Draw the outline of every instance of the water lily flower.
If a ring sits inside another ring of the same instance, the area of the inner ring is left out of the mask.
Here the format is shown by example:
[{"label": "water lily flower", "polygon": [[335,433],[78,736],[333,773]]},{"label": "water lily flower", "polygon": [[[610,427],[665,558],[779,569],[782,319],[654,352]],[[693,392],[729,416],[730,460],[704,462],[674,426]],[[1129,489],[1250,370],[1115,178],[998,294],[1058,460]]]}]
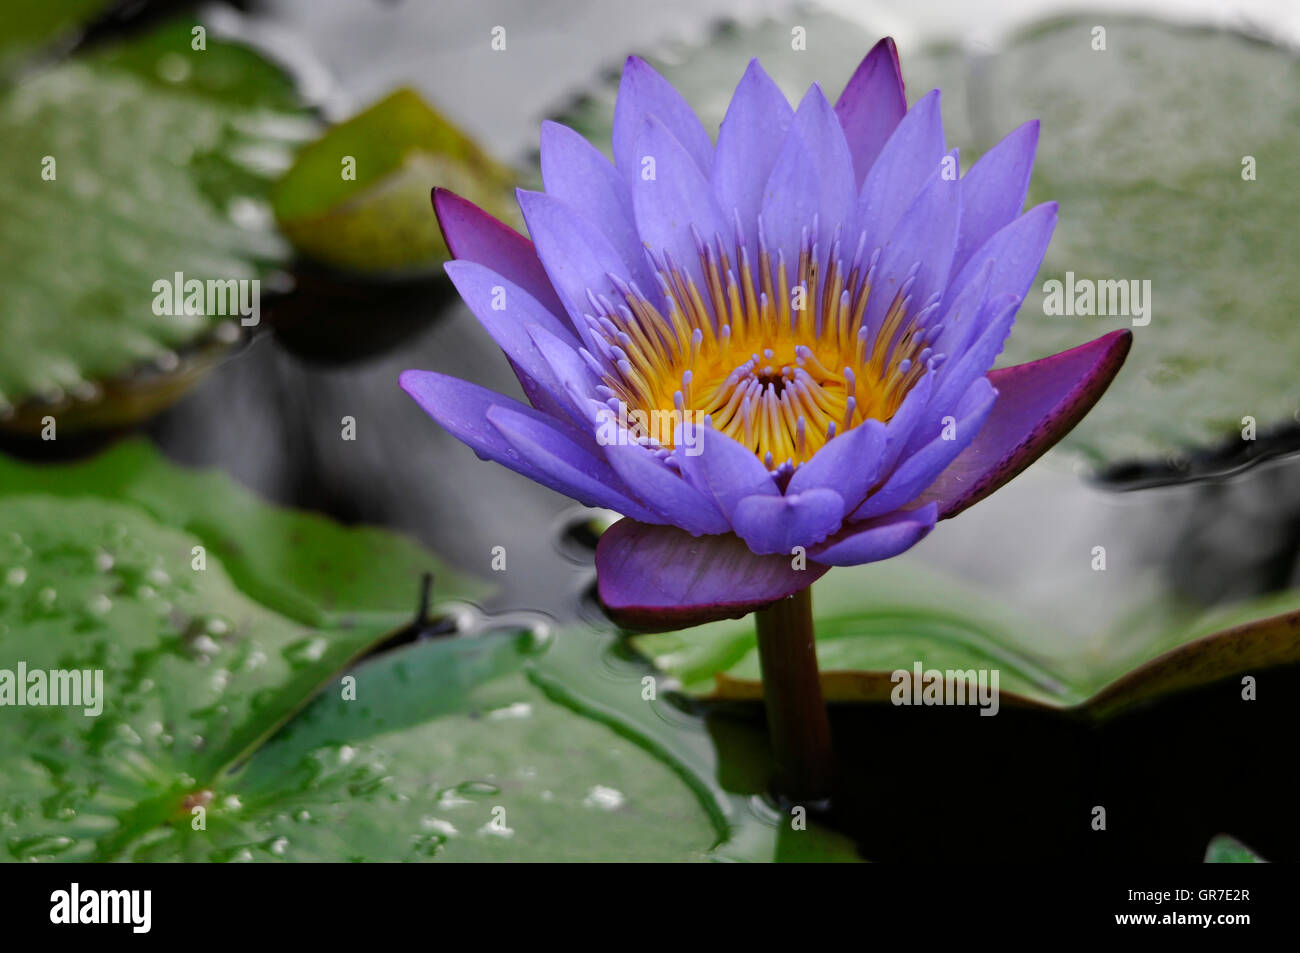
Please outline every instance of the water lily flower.
[{"label": "water lily flower", "polygon": [[746,613],[806,588],[829,568],[892,558],[1015,476],[1073,427],[1105,390],[1128,352],[1131,334],[1124,330],[1031,363],[991,371],[1044,256],[1058,216],[1055,202],[1023,210],[1038,134],[1037,121],[1018,127],[960,176],[957,152],[946,144],[937,89],[907,108],[895,45],[885,39],[868,53],[834,106],[814,84],[794,109],[755,59],[743,74],[714,143],[690,107],[664,78],[635,56],[624,67],[614,114],[612,161],[570,128],[547,121],[540,132],[544,192],[517,192],[531,241],[450,192],[435,191],[435,208],[454,260],[445,269],[464,300],[509,358],[530,405],[443,374],[410,369],[400,383],[431,416],[480,455],[580,501],[624,514],[600,539],[596,560],[600,598],[615,618],[630,626],[664,628]]}]

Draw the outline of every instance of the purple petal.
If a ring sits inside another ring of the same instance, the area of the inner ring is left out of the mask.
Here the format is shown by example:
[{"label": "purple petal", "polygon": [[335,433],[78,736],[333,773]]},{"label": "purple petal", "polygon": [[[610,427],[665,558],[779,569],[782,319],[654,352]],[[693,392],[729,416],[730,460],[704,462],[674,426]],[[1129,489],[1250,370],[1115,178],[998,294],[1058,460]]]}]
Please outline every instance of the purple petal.
[{"label": "purple petal", "polygon": [[531,404],[549,414],[562,413],[573,415],[557,376],[535,346],[527,331],[530,324],[545,328],[557,339],[572,347],[576,342],[570,330],[521,288],[485,266],[470,261],[459,260],[446,263],[445,270],[466,304],[509,359]]},{"label": "purple petal", "polygon": [[913,437],[929,437],[928,442],[909,455],[905,454],[887,480],[851,516],[854,521],[881,516],[907,505],[932,483],[935,479],[975,438],[994,406],[999,395],[986,378],[980,378],[969,386],[967,392],[949,414],[953,418],[951,431],[941,426],[938,433],[925,434],[919,430]]},{"label": "purple petal", "polygon": [[705,294],[704,272],[700,264],[696,235],[710,243],[716,235],[727,236],[733,232],[726,224],[707,179],[670,131],[657,117],[651,116],[645,121],[637,142],[638,155],[654,159],[654,176],[638,176],[632,186],[633,203],[639,236],[644,245],[657,255],[667,251],[686,275],[692,276],[701,293]]},{"label": "purple petal", "polygon": [[[729,219],[735,211],[746,226],[756,221],[761,208],[763,189],[793,120],[794,112],[777,86],[763,70],[757,59],[752,59],[737,87],[720,128],[712,173],[712,183],[721,213]],[[751,256],[758,254],[755,243],[750,249]]]},{"label": "purple petal", "polygon": [[847,526],[835,537],[808,554],[820,564],[839,566],[858,565],[894,557],[909,549],[927,535],[934,525],[937,517],[937,506],[932,502],[915,510],[898,512],[872,520]]},{"label": "purple petal", "polygon": [[937,374],[932,368],[926,372],[912,387],[895,413],[886,426],[886,444],[880,467],[880,473],[887,473],[892,470],[919,423],[924,419],[931,401]]},{"label": "purple petal", "polygon": [[730,524],[711,499],[672,469],[653,451],[634,443],[608,443],[603,448],[609,463],[628,486],[635,487],[638,498],[663,517],[664,521],[679,527],[696,536],[730,532]]},{"label": "purple petal", "polygon": [[757,556],[738,538],[730,534],[695,538],[679,528],[646,525],[625,519],[615,524],[601,536],[596,553],[599,597],[615,622],[627,628],[661,631],[695,625],[723,618],[736,618],[808,587],[827,570],[810,561],[803,570],[793,568],[790,556]]},{"label": "purple petal", "polygon": [[525,330],[540,356],[552,373],[554,399],[562,404],[582,430],[592,426],[594,418],[593,403],[599,400],[595,390],[601,381],[569,342],[558,337],[542,326],[530,323],[525,326]]},{"label": "purple petal", "polygon": [[857,205],[856,221],[868,234],[868,249],[879,247],[890,235],[904,213],[938,169],[946,151],[941,114],[940,91],[935,89],[918,101],[896,126],[864,180]]},{"label": "purple petal", "polygon": [[861,62],[850,79],[835,106],[835,111],[843,128],[853,159],[856,183],[860,187],[890,136],[907,111],[905,93],[896,47],[892,38],[886,37],[878,42]]},{"label": "purple petal", "polygon": [[546,193],[565,202],[601,231],[617,249],[637,280],[644,283],[649,276],[644,271],[644,254],[637,234],[628,184],[607,159],[579,133],[559,123],[545,121],[542,126],[540,147],[541,167]]},{"label": "purple petal", "polygon": [[851,511],[862,501],[870,487],[877,481],[886,441],[886,427],[879,420],[868,420],[831,440],[814,454],[812,458],[798,467],[786,489],[786,495],[797,494],[819,488],[833,489],[841,498],[847,511]]},{"label": "purple petal", "polygon": [[708,134],[691,108],[671,84],[640,58],[631,55],[625,63],[615,104],[612,143],[616,165],[627,181],[633,182],[640,178],[641,168],[637,139],[647,117],[656,116],[687,152],[701,173],[706,176],[710,173],[713,159],[713,146]]},{"label": "purple petal", "polygon": [[521,413],[516,409],[497,404],[488,408],[485,413],[487,420],[505,439],[518,457],[565,489],[560,491],[587,505],[605,507],[644,521],[655,522],[661,519],[632,498],[632,493],[604,460],[593,455],[547,420]]},{"label": "purple petal", "polygon": [[604,233],[565,202],[543,193],[517,190],[518,200],[541,261],[562,302],[586,341],[588,334],[583,316],[592,310],[587,298],[588,289],[597,294],[611,294],[615,291],[608,274],[627,276],[630,268]]},{"label": "purple petal", "polygon": [[935,388],[923,417],[904,449],[904,454],[914,452],[931,439],[934,433],[939,432],[941,418],[949,414],[976,380],[985,376],[993,365],[1011,331],[1020,302],[1012,295],[1005,295],[985,305],[990,317],[981,319],[983,329],[965,353],[949,359],[935,374]]},{"label": "purple petal", "polygon": [[817,488],[798,494],[748,496],[738,503],[732,516],[732,524],[736,532],[754,552],[761,554],[779,554],[792,555],[795,546],[807,548],[821,542],[838,529],[845,514],[844,499],[832,489]]},{"label": "purple petal", "polygon": [[1039,360],[990,372],[989,380],[1000,393],[999,401],[972,444],[925,490],[919,499],[938,501],[941,518],[948,518],[969,507],[1009,481],[1069,432],[1098,400],[1124,362],[1131,345],[1132,333],[1121,329],[1080,346]]},{"label": "purple petal", "polygon": [[1016,129],[979,159],[961,181],[962,195],[962,219],[954,268],[959,271],[974,252],[995,233],[1015,219],[1021,212],[1027,191],[1038,139],[1039,121],[1033,120]]},{"label": "purple petal", "polygon": [[[865,322],[873,339],[913,267],[920,264],[909,292],[912,299],[909,311],[914,313],[922,308],[932,295],[943,291],[949,276],[961,212],[959,180],[946,178],[937,171],[906,212],[882,249],[866,312]],[[875,341],[874,348],[888,343]]]},{"label": "purple petal", "polygon": [[1034,207],[997,232],[972,255],[949,286],[949,296],[956,296],[976,277],[989,259],[995,262],[990,278],[989,295],[1009,294],[1024,299],[1040,267],[1057,221],[1057,202],[1047,202]]},{"label": "purple petal", "polygon": [[696,487],[706,492],[715,499],[721,511],[730,520],[740,500],[753,495],[778,496],[779,492],[770,473],[753,452],[730,437],[708,426],[702,426],[695,431],[699,451],[695,456],[681,451],[676,457],[684,473]]},{"label": "purple petal", "polygon": [[945,308],[944,315],[941,320],[942,330],[933,345],[935,353],[946,354],[950,363],[966,353],[973,341],[977,339],[982,328],[982,323],[988,316],[988,292],[995,262],[986,259],[980,269]]},{"label": "purple petal", "polygon": [[544,307],[565,321],[565,311],[540,261],[533,242],[463,198],[446,189],[436,188],[433,192],[433,205],[447,246],[454,258],[476,262],[491,268],[526,291]]},{"label": "purple petal", "polygon": [[528,417],[543,426],[555,429],[587,454],[597,450],[593,439],[568,425],[505,396],[460,379],[428,371],[406,370],[400,376],[400,384],[433,419],[482,458],[492,460],[557,492],[572,496],[573,487],[523,458],[486,418],[492,408],[505,408]]},{"label": "purple petal", "polygon": [[525,323],[536,323],[570,346],[577,346],[577,340],[569,326],[546,309],[526,290],[490,267],[466,260],[456,260],[446,263],[444,269],[466,304],[495,339],[494,326],[511,325],[521,332]]},{"label": "purple petal", "polygon": [[798,260],[802,232],[813,227],[815,215],[820,222],[820,234],[812,234],[812,240],[819,243],[823,263],[829,257],[832,234],[849,216],[854,206],[855,186],[852,159],[839,122],[819,86],[814,83],[801,102],[763,190],[762,213],[765,236],[774,256],[779,248],[792,268]]}]

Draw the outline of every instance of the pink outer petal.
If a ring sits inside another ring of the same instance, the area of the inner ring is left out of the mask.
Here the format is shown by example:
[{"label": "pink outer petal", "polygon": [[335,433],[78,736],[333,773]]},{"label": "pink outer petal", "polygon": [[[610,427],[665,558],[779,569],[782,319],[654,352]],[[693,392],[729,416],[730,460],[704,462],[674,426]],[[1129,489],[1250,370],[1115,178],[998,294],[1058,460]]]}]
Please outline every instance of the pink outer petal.
[{"label": "pink outer petal", "polygon": [[434,188],[432,195],[433,205],[445,240],[453,257],[478,263],[500,274],[523,289],[567,326],[569,319],[539,259],[534,246],[530,240],[470,202],[446,189]]},{"label": "pink outer petal", "polygon": [[937,501],[940,520],[956,515],[1010,481],[1068,433],[1100,398],[1124,362],[1132,343],[1131,330],[1118,330],[1069,350],[1035,361],[990,372],[988,378],[1001,396],[973,443],[957,457],[918,498],[918,502]]},{"label": "pink outer petal", "polygon": [[599,597],[609,616],[622,627],[645,631],[667,631],[725,618],[737,618],[810,585],[828,569],[809,561],[805,569],[793,569],[791,557],[783,555],[757,556],[734,534],[695,537],[675,527],[646,525],[625,517],[602,534],[596,552]]},{"label": "pink outer petal", "polygon": [[858,66],[835,106],[835,111],[843,128],[853,157],[856,180],[859,188],[884,145],[906,112],[906,100],[897,51],[892,38],[886,37],[879,41]]}]

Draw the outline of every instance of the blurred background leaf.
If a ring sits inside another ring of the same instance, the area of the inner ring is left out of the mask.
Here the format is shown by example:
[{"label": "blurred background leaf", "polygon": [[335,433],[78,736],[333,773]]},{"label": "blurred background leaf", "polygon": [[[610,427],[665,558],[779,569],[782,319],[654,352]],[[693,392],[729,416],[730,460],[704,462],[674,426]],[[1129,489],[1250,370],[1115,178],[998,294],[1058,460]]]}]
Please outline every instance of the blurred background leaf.
[{"label": "blurred background leaf", "polygon": [[434,270],[449,256],[430,205],[431,183],[446,187],[509,222],[518,220],[513,194],[514,175],[411,90],[401,88],[350,119],[331,127],[321,138],[303,149],[273,191],[273,205],[277,221],[298,250],[312,259],[344,270],[387,273]]},{"label": "blurred background leaf", "polygon": [[0,334],[0,428],[35,434],[45,414],[55,415],[65,433],[87,426],[113,426],[132,422],[159,410],[241,335],[240,318],[216,314],[155,314],[153,284],[182,272],[187,279],[263,279],[266,294],[274,290],[273,270],[287,259],[287,246],[275,231],[267,202],[271,178],[288,166],[293,147],[315,128],[286,75],[243,46],[207,36],[205,50],[192,49],[191,21],[176,21],[141,36],[108,44],[54,65],[0,91],[0,136],[11,144],[0,158],[0,175],[13,186],[0,193]]}]

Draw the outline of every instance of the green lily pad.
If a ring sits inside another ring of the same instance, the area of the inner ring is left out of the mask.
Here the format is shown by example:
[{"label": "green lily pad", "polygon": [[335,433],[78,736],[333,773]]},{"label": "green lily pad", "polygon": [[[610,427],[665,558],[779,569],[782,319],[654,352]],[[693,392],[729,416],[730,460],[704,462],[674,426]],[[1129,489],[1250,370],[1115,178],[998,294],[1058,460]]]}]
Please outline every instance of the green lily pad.
[{"label": "green lily pad", "polygon": [[450,256],[429,205],[432,186],[445,186],[499,216],[512,220],[514,175],[410,89],[399,89],[354,117],[329,129],[320,139],[303,149],[274,190],[273,207],[280,226],[299,251],[318,261],[347,271],[393,273],[432,271]]},{"label": "green lily pad", "polygon": [[725,756],[704,710],[682,704],[679,695],[669,691],[670,680],[628,649],[617,635],[580,629],[563,631],[531,665],[530,677],[547,695],[590,718],[597,719],[670,764],[701,801],[721,835],[709,854],[712,859],[732,861],[821,862],[856,862],[861,859],[851,839],[812,818],[795,819],[782,814],[768,799],[770,775],[766,751],[760,746],[727,743]]},{"label": "green lily pad", "polygon": [[[960,583],[914,566],[891,561],[858,568],[833,570],[812,586],[819,661],[823,673],[866,670],[884,672],[910,667],[918,659],[935,668],[999,668],[1002,689],[1050,704],[1065,704],[1083,699],[1079,687],[1055,673],[1028,649],[1042,633],[1034,629],[1033,621],[1020,617]],[[757,680],[760,672],[752,618],[721,621],[683,631],[632,637],[632,644],[662,670],[680,680],[682,689],[693,696],[713,693],[717,674],[726,675],[733,693],[740,690],[736,683]]]},{"label": "green lily pad", "polygon": [[1264,861],[1259,856],[1235,839],[1227,836],[1220,836],[1213,839],[1207,847],[1205,863],[1259,863]]},{"label": "green lily pad", "polygon": [[[911,561],[897,560],[831,572],[812,586],[818,657],[827,696],[856,701],[889,701],[890,673],[922,663],[927,670],[998,670],[1001,694],[1020,703],[1054,709],[1079,708],[1104,718],[1139,702],[1244,671],[1254,671],[1300,662],[1300,591],[1291,590],[1204,612],[1170,602],[1154,604],[1120,619],[1116,632],[1086,643],[1071,642],[1055,633],[1050,620],[1032,618],[1010,610],[972,587]],[[683,631],[630,637],[631,644],[690,695],[743,699],[761,698],[760,669],[752,619],[726,620]]]},{"label": "green lily pad", "polygon": [[[334,673],[410,619],[421,572],[437,571],[444,596],[478,595],[483,587],[462,581],[412,542],[380,531],[342,528],[316,517],[268,508],[218,474],[194,474],[165,462],[145,444],[136,442],[84,464],[66,467],[21,465],[0,456],[0,700],[6,707],[0,750],[7,768],[0,783],[0,855],[12,859],[108,859],[138,838],[207,802],[203,791],[257,748]],[[20,666],[28,671],[83,670],[85,685],[103,685],[76,705],[14,707]]]},{"label": "green lily pad", "polygon": [[214,557],[201,573],[191,569],[191,551],[198,537],[161,525],[136,506],[98,499],[6,494],[0,505],[0,561],[5,567],[0,593],[0,650],[11,679],[23,671],[84,670],[87,682],[102,678],[101,714],[86,715],[86,706],[9,708],[0,738],[6,770],[0,785],[0,849],[8,859],[109,859],[138,834],[180,813],[185,799],[209,785],[224,769],[250,752],[343,664],[390,631],[374,622],[319,630],[278,614],[242,594]]},{"label": "green lily pad", "polygon": [[488,586],[448,570],[412,539],[372,527],[342,527],[319,515],[270,507],[219,472],[182,468],[168,462],[145,440],[127,441],[89,461],[62,465],[30,465],[0,456],[0,503],[10,494],[39,493],[72,498],[88,496],[133,505],[163,524],[184,529],[204,545],[207,556],[220,560],[242,590],[273,610],[310,626],[329,627],[364,618],[389,627],[401,626],[413,613],[423,573],[435,573],[439,598],[475,600],[487,595]]},{"label": "green lily pad", "polygon": [[533,650],[530,636],[498,633],[476,638],[427,642],[380,658],[357,671],[356,701],[343,701],[338,690],[326,693],[216,791],[205,832],[180,823],[143,842],[130,856],[137,860],[547,860],[701,860],[718,835],[699,801],[670,768],[599,723],[585,719],[549,699],[526,678],[524,664]]},{"label": "green lily pad", "polygon": [[[288,255],[267,207],[270,180],[289,165],[294,147],[317,128],[285,74],[243,46],[204,35],[205,49],[193,49],[192,21],[177,21],[144,35],[64,60],[0,91],[0,137],[10,144],[0,159],[0,174],[9,185],[0,196],[0,282],[7,289],[0,307],[0,428],[37,433],[45,416],[56,417],[60,434],[85,426],[108,426],[133,422],[171,401],[255,320],[219,286],[208,302],[208,281],[267,281]],[[174,283],[176,275],[204,283],[203,313],[155,313],[156,282]],[[273,290],[262,283],[260,297]]]},{"label": "green lily pad", "polygon": [[[899,51],[911,101],[935,87],[942,88],[948,142],[961,146],[964,167],[1022,122],[1040,117],[1042,126],[1029,202],[1060,201],[1060,221],[1042,269],[1000,362],[1022,363],[1138,322],[1131,356],[1105,397],[1062,443],[1099,468],[1131,461],[1181,465],[1206,448],[1239,448],[1225,456],[1229,465],[1256,445],[1243,442],[1244,416],[1253,418],[1258,437],[1300,421],[1300,385],[1289,340],[1294,302],[1300,294],[1296,221],[1300,213],[1300,61],[1293,53],[1238,34],[1199,30],[1107,14],[1049,20],[1022,32],[996,52],[971,55],[954,47]],[[714,130],[747,60],[756,55],[790,97],[819,80],[833,96],[877,37],[831,14],[810,12],[800,20],[808,32],[808,52],[791,51],[788,29],[770,23],[720,29],[707,46],[675,48],[653,61]],[[1068,271],[1078,279],[1151,281],[1150,315],[1059,316],[1044,314],[1044,282],[1065,279]],[[607,148],[614,87],[606,83],[558,117]],[[1092,29],[1106,26],[1106,51],[1092,50]],[[1256,178],[1243,180],[1243,159],[1253,156]]]},{"label": "green lily pad", "polygon": [[643,699],[645,667],[612,659],[610,635],[567,629],[552,636],[507,632],[421,643],[374,659],[357,669],[355,701],[328,690],[212,793],[206,831],[178,822],[154,833],[129,854],[135,860],[577,861],[858,860],[851,841],[814,822],[796,831],[743,784],[721,787],[714,748],[700,717]]}]

